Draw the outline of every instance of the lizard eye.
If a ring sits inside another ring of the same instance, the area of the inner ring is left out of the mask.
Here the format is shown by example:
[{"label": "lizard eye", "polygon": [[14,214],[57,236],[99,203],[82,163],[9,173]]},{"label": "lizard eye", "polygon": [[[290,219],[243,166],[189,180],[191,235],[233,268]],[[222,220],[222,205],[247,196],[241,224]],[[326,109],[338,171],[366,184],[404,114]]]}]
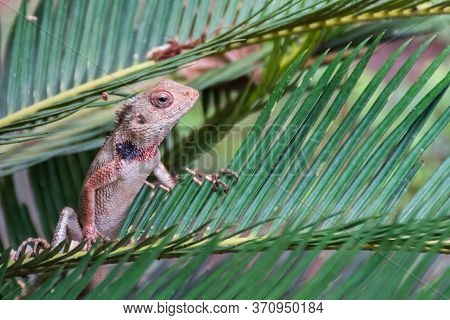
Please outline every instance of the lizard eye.
[{"label": "lizard eye", "polygon": [[166,108],[170,106],[173,102],[173,97],[171,93],[167,91],[163,90],[159,90],[151,93],[151,98],[150,96],[151,103],[155,106],[159,108]]},{"label": "lizard eye", "polygon": [[136,122],[139,124],[144,124],[146,123],[146,119],[145,118],[142,114],[138,114],[136,118]]}]

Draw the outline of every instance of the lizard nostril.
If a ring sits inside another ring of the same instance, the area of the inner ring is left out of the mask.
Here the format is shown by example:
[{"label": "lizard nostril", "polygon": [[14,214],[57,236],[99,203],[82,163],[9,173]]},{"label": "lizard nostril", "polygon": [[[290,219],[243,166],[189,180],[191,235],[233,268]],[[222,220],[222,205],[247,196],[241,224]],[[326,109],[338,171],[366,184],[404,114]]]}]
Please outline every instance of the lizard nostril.
[{"label": "lizard nostril", "polygon": [[190,91],[186,90],[184,93],[185,96],[189,96],[190,95]]}]

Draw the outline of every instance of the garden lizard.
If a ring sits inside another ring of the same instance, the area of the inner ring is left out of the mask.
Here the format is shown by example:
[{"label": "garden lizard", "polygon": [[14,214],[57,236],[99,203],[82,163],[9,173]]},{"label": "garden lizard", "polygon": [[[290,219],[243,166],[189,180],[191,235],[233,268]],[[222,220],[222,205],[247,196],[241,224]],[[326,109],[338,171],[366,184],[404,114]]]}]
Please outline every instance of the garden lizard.
[{"label": "garden lizard", "polygon": [[[16,257],[29,245],[34,244],[33,253],[37,255],[40,247],[54,247],[67,239],[78,242],[85,241],[88,250],[97,239],[108,240],[117,238],[119,230],[132,202],[144,183],[153,188],[159,187],[169,192],[173,189],[177,181],[169,172],[161,161],[158,147],[165,137],[183,115],[193,107],[199,96],[199,91],[170,80],[163,80],[153,88],[134,97],[123,104],[116,113],[116,121],[115,128],[100,150],[90,167],[81,189],[78,215],[74,209],[67,207],[62,210],[50,244],[43,238],[31,238],[24,241],[19,247],[16,253]],[[222,169],[216,174],[202,174],[199,170],[186,168],[189,173],[193,175],[194,182],[201,184],[206,180],[210,181],[216,190],[218,185],[222,185],[227,192],[228,186],[220,180],[220,174],[231,174],[237,179],[236,173],[227,169]],[[148,182],[147,178],[152,172],[159,181],[159,185],[154,185]]]}]

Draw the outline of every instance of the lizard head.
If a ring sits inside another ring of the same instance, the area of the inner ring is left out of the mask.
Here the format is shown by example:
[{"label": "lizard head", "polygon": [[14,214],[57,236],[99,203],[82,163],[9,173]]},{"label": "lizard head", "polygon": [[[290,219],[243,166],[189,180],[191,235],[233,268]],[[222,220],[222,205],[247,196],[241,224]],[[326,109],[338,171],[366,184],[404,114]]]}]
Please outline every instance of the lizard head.
[{"label": "lizard head", "polygon": [[199,96],[199,91],[171,80],[162,80],[153,88],[138,95],[124,103],[119,109],[116,114],[116,128],[123,127],[122,133],[126,133],[128,139],[136,143],[144,143],[159,144],[175,125],[182,116],[193,107]]}]

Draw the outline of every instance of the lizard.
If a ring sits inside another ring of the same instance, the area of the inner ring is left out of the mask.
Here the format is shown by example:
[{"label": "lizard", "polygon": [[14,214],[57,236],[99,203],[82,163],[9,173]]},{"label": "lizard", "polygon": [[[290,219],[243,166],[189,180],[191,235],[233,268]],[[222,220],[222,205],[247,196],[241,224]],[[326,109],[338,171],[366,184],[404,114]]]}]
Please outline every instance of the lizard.
[{"label": "lizard", "polygon": [[[162,80],[152,88],[126,101],[116,112],[115,127],[93,161],[88,171],[80,192],[78,214],[73,208],[65,207],[61,212],[50,244],[44,238],[30,238],[22,242],[15,254],[16,258],[29,245],[33,244],[33,254],[36,256],[40,247],[46,248],[55,247],[65,240],[80,242],[84,241],[87,251],[98,239],[106,241],[116,239],[123,221],[133,200],[141,188],[145,184],[153,188],[160,188],[171,193],[178,180],[177,177],[172,176],[161,161],[159,145],[184,114],[194,106],[199,96],[199,91],[171,80]],[[221,174],[231,174],[237,181],[237,173],[228,169],[221,169],[217,174],[203,174],[197,169],[184,168],[187,172],[193,175],[194,182],[200,185],[206,180],[211,182],[216,190],[218,185],[222,185],[227,192],[229,187],[219,178]],[[157,179],[159,184],[152,184],[146,180],[152,172]]]}]

